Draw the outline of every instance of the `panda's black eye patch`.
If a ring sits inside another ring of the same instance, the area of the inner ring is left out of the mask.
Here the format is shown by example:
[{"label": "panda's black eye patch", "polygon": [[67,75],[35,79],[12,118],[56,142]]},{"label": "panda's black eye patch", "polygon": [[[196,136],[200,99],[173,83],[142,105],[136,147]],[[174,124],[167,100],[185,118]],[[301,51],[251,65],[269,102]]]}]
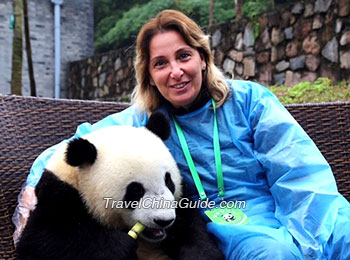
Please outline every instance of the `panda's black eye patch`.
[{"label": "panda's black eye patch", "polygon": [[165,183],[166,185],[173,194],[174,194],[175,190],[175,186],[171,178],[171,176],[169,172],[167,172],[165,176]]},{"label": "panda's black eye patch", "polygon": [[127,185],[126,192],[124,196],[123,201],[128,202],[138,201],[144,196],[145,192],[145,190],[142,184],[138,182],[131,182],[128,186]]}]

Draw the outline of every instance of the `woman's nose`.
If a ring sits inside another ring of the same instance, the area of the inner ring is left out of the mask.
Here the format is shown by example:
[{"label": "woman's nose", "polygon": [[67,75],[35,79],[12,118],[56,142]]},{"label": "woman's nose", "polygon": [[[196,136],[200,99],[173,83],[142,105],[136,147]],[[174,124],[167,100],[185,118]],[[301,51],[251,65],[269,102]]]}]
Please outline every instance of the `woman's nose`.
[{"label": "woman's nose", "polygon": [[170,75],[171,78],[177,80],[181,79],[181,77],[182,77],[184,73],[182,69],[178,66],[177,65],[173,65],[172,68]]}]

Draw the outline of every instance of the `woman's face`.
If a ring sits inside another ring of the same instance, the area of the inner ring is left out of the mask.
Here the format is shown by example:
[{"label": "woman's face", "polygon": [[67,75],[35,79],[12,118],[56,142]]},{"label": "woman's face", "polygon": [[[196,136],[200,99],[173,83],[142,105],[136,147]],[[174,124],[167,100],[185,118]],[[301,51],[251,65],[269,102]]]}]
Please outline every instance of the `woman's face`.
[{"label": "woman's face", "polygon": [[153,36],[150,42],[150,60],[149,65],[150,81],[152,85],[155,85],[164,98],[168,100],[175,108],[182,107],[188,108],[199,94],[202,83],[202,70],[204,70],[206,66],[203,56],[195,49],[186,44],[186,43],[180,34],[176,31],[171,30]]}]

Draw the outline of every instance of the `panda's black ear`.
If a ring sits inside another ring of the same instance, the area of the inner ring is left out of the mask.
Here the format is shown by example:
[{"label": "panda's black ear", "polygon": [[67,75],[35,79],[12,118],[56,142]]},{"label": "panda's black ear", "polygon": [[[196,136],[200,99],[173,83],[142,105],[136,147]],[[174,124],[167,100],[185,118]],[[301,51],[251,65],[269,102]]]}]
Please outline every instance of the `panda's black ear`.
[{"label": "panda's black ear", "polygon": [[170,135],[170,125],[169,120],[166,116],[166,115],[160,112],[155,112],[153,113],[152,113],[146,126],[147,130],[148,129],[155,134],[160,137],[163,141],[167,139]]},{"label": "panda's black ear", "polygon": [[66,161],[69,165],[74,166],[81,166],[84,164],[93,164],[95,161],[97,157],[97,151],[94,145],[87,140],[80,138],[76,138],[78,139],[74,139],[68,143],[68,145],[66,153]]}]

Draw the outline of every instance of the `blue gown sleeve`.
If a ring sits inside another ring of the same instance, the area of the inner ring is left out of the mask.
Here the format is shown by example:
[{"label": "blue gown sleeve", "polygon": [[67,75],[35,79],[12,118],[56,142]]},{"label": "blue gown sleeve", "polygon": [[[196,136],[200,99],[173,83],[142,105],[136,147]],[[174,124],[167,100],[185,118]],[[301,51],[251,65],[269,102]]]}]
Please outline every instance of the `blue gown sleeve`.
[{"label": "blue gown sleeve", "polygon": [[147,122],[148,118],[146,113],[139,111],[133,106],[129,107],[121,112],[110,115],[94,124],[86,123],[79,125],[74,136],[69,139],[63,141],[47,149],[37,157],[32,166],[29,174],[26,181],[26,185],[30,186],[35,187],[39,181],[42,175],[44,169],[48,161],[52,155],[57,149],[61,145],[67,142],[73,138],[81,137],[86,134],[104,127],[114,125],[129,125],[137,127],[144,126]]},{"label": "blue gown sleeve", "polygon": [[299,248],[306,259],[318,259],[324,254],[324,248],[332,233],[336,221],[338,209],[348,204],[344,197],[339,194],[333,174],[330,167],[319,150],[302,128],[272,93],[260,85],[253,83],[249,111],[249,118],[253,134],[253,145],[254,153],[264,169],[275,204],[275,216],[288,230],[294,237]]}]

